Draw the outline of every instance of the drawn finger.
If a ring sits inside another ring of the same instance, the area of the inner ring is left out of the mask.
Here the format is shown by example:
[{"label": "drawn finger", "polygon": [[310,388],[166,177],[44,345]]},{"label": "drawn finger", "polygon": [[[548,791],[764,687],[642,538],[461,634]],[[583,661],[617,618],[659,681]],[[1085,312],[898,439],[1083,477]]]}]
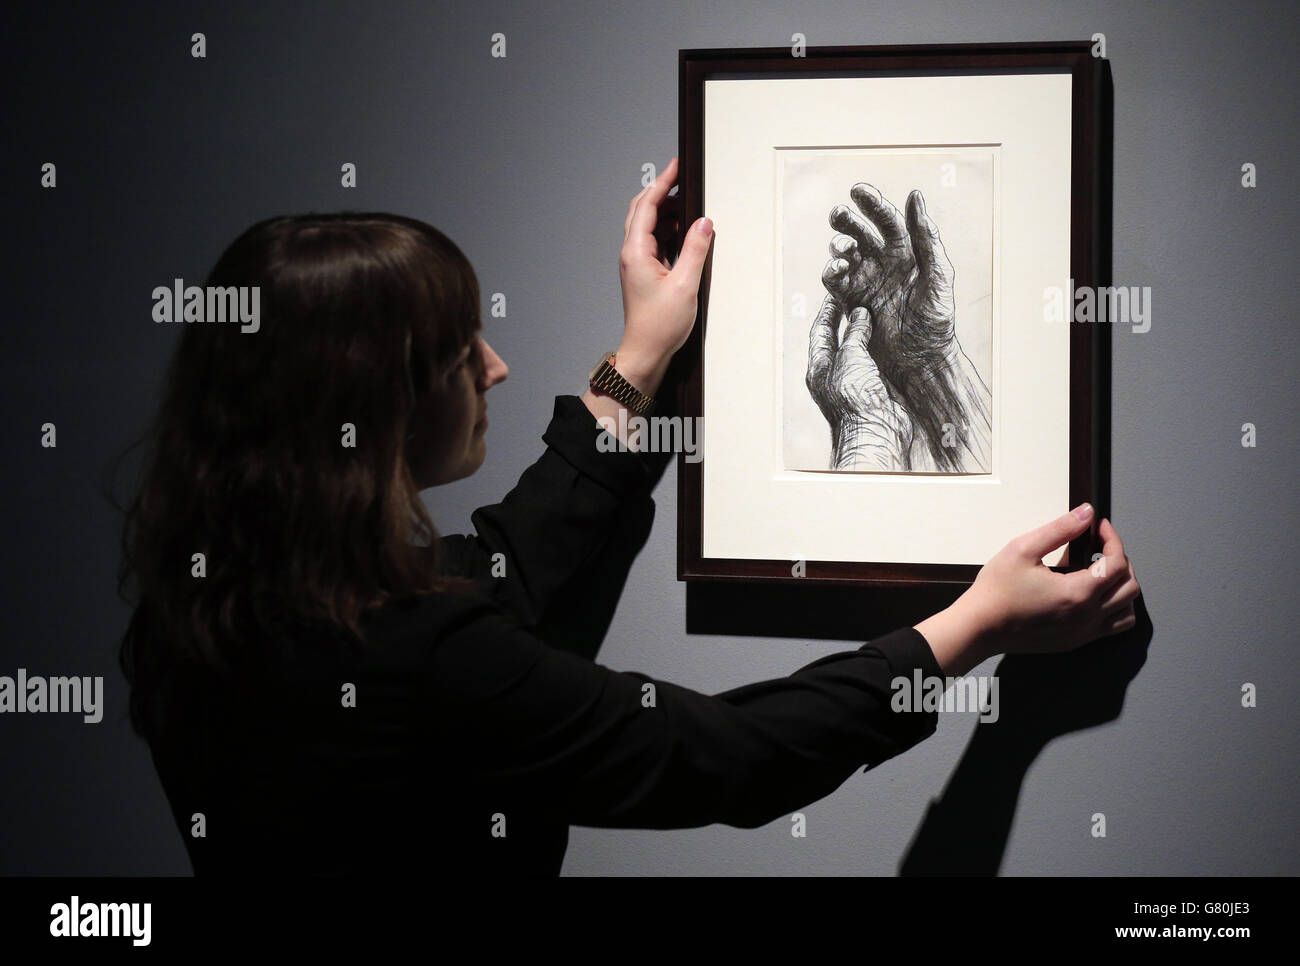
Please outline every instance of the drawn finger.
[{"label": "drawn finger", "polygon": [[907,228],[911,239],[913,252],[917,263],[919,278],[930,291],[939,295],[945,295],[951,291],[953,278],[952,267],[939,236],[938,229],[927,213],[921,191],[917,189],[909,194],[907,202]]},{"label": "drawn finger", "polygon": [[890,202],[886,200],[874,186],[866,183],[857,183],[850,190],[850,194],[860,210],[878,229],[886,244],[892,248],[907,247],[907,234],[902,215]]},{"label": "drawn finger", "polygon": [[844,205],[837,205],[831,210],[829,220],[831,227],[849,236],[856,242],[859,255],[864,258],[878,256],[884,252],[884,243],[876,229],[858,213]]},{"label": "drawn finger", "polygon": [[814,381],[820,380],[829,370],[836,350],[836,332],[839,314],[838,305],[832,295],[826,295],[810,329],[809,342],[808,379]]},{"label": "drawn finger", "polygon": [[823,284],[829,292],[841,298],[845,297],[850,283],[850,264],[846,259],[836,258],[830,260],[824,269],[821,277]]},{"label": "drawn finger", "polygon": [[874,368],[875,364],[867,349],[872,329],[872,323],[869,311],[864,307],[859,306],[851,312],[839,352],[842,363],[846,365],[866,364]]},{"label": "drawn finger", "polygon": [[829,252],[833,258],[841,258],[853,264],[861,260],[857,250],[857,243],[851,236],[837,233],[833,236],[829,245]]}]

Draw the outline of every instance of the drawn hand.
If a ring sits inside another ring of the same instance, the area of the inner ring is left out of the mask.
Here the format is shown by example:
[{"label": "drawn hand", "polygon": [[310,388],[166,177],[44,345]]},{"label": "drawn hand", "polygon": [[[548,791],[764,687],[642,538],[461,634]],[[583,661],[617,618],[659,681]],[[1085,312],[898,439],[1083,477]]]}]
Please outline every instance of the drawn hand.
[{"label": "drawn hand", "polygon": [[806,386],[832,429],[832,469],[909,469],[908,457],[915,430],[907,410],[895,398],[867,348],[874,328],[868,309],[860,306],[851,312],[842,343],[837,345],[837,331],[840,318],[839,307],[833,295],[826,296],[810,330]]},{"label": "drawn hand", "polygon": [[906,218],[870,184],[858,183],[849,192],[859,211],[838,204],[830,213],[830,225],[839,232],[831,241],[832,258],[821,277],[826,288],[836,296],[845,315],[860,305],[868,308],[875,323],[869,348],[883,375],[905,395],[918,380],[949,366],[956,346],[953,269],[936,227],[927,214],[920,190],[908,194]]}]

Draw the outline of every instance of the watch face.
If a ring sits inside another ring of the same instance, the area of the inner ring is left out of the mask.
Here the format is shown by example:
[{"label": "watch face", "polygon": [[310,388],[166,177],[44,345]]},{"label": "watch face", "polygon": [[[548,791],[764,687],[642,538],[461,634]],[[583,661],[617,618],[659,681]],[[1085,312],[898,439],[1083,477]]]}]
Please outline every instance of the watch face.
[{"label": "watch face", "polygon": [[589,381],[595,378],[596,373],[605,362],[609,359],[610,353],[607,352],[602,354],[592,369],[589,374]]}]

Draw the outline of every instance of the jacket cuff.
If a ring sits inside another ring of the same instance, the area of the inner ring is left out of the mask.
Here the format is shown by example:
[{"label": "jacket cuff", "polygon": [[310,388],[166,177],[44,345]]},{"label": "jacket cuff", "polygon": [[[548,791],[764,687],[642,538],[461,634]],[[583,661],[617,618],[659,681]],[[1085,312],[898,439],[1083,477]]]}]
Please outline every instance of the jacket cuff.
[{"label": "jacket cuff", "polygon": [[610,490],[620,494],[631,492],[650,484],[653,478],[646,453],[632,451],[620,446],[618,439],[603,428],[579,397],[574,395],[557,395],[555,399],[552,419],[543,435],[543,441],[579,472],[593,479]]},{"label": "jacket cuff", "polygon": [[864,646],[875,646],[885,654],[892,670],[897,675],[910,675],[914,669],[919,667],[925,677],[944,677],[943,672],[926,638],[913,626],[900,628],[873,640]]},{"label": "jacket cuff", "polygon": [[[943,672],[927,640],[913,627],[902,627],[866,643],[859,650],[875,650],[883,655],[889,667],[891,680],[902,677],[912,682],[918,669],[923,679],[944,677]],[[893,711],[891,702],[891,713],[898,714],[902,720],[896,746],[877,761],[869,763],[863,770],[868,770],[880,762],[903,752],[930,736],[937,730],[938,710],[919,710]]]}]

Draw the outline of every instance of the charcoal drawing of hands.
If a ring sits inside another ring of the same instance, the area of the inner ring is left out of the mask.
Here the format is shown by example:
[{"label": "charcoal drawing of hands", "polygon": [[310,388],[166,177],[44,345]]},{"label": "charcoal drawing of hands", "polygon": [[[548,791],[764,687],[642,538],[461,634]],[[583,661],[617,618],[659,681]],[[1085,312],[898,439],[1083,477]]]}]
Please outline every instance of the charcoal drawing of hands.
[{"label": "charcoal drawing of hands", "polygon": [[[871,184],[857,183],[849,191],[857,211],[843,204],[833,207],[828,220],[837,233],[829,244],[831,257],[821,276],[828,294],[810,335],[809,388],[832,429],[832,469],[931,470],[949,472],[988,472],[991,468],[991,393],[960,345],[956,332],[955,272],[936,225],[927,213],[921,191],[909,193],[905,216]],[[853,319],[861,311],[869,318],[866,348],[889,402],[874,394],[832,398],[812,386],[824,384],[824,377],[814,378],[814,343],[825,342],[825,330],[835,331],[843,318]],[[838,437],[855,438],[858,425],[865,421],[879,433],[881,426],[896,427],[891,455],[878,445],[867,455],[859,448],[836,445]],[[863,408],[879,402],[878,412]],[[886,459],[890,466],[871,466]]]}]

